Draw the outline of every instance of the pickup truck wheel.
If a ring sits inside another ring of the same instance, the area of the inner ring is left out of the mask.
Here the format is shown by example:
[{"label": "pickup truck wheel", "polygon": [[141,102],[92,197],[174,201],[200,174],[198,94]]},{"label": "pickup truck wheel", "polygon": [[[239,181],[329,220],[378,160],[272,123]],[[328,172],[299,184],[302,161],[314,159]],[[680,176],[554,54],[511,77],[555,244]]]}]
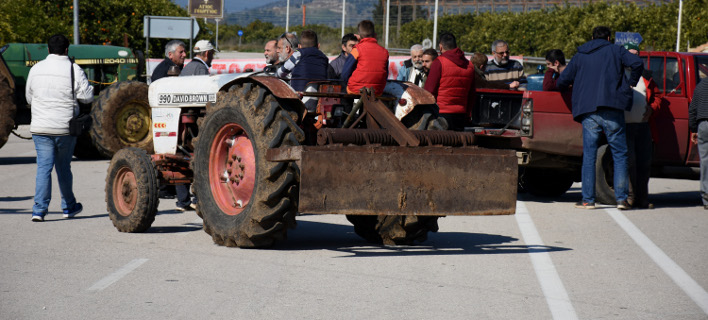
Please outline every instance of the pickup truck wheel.
[{"label": "pickup truck wheel", "polygon": [[14,101],[14,96],[8,80],[0,72],[0,149],[6,143],[15,125],[14,121],[17,107]]},{"label": "pickup truck wheel", "polygon": [[526,191],[535,196],[544,197],[557,197],[562,195],[568,191],[573,183],[572,175],[568,172],[564,172],[556,170],[533,168],[526,168],[519,176],[519,185]]},{"label": "pickup truck wheel", "polygon": [[614,163],[609,145],[605,144],[598,148],[595,166],[595,199],[598,203],[610,205],[616,205],[616,202],[614,190]]},{"label": "pickup truck wheel", "polygon": [[90,131],[91,138],[99,153],[103,156],[109,158],[120,149],[127,147],[136,147],[152,153],[153,149],[151,115],[151,110],[148,100],[148,84],[136,81],[127,81],[113,84],[99,94],[98,100],[94,102],[91,112],[93,122]]},{"label": "pickup truck wheel", "polygon": [[158,180],[157,171],[149,155],[143,150],[135,148],[127,148],[118,151],[113,157],[109,166],[105,189],[107,209],[114,226],[121,232],[142,232],[148,229],[154,220],[159,202],[158,191]]},{"label": "pickup truck wheel", "polygon": [[271,162],[264,159],[267,149],[285,146],[298,146],[304,139],[304,133],[298,126],[295,119],[276,99],[269,91],[261,87],[248,83],[231,87],[228,92],[220,93],[217,105],[206,117],[200,130],[192,165],[195,177],[194,190],[199,201],[198,206],[203,218],[205,232],[210,233],[215,244],[250,248],[271,246],[274,242],[285,238],[287,228],[295,226],[295,216],[297,209],[297,188],[299,180],[299,170],[295,162]]}]

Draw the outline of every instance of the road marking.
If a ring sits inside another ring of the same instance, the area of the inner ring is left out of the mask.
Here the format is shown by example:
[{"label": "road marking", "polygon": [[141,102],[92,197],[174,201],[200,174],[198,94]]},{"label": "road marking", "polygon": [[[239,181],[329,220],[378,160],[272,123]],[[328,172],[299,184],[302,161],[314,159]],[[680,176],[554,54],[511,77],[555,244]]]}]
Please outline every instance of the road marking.
[{"label": "road marking", "polygon": [[706,314],[708,314],[708,292],[703,288],[694,280],[676,263],[667,255],[644,234],[623,214],[617,208],[607,208],[605,210],[616,222],[645,252]]},{"label": "road marking", "polygon": [[147,259],[135,259],[113,273],[105,277],[97,282],[87,289],[89,291],[101,291],[119,280],[149,260]]},{"label": "road marking", "polygon": [[[529,248],[529,253],[536,275],[554,319],[578,319],[577,315],[571,302],[564,286],[547,250],[541,249],[533,249]],[[527,246],[545,246],[538,232],[524,203],[517,200],[515,217],[523,238]]]}]

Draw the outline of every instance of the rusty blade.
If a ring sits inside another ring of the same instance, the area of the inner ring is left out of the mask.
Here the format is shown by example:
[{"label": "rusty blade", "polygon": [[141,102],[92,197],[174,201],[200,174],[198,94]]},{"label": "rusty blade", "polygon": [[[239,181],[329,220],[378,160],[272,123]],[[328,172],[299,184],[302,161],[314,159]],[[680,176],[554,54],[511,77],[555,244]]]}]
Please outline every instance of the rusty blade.
[{"label": "rusty blade", "polygon": [[301,147],[299,155],[300,159],[301,183],[299,202],[299,211],[307,213],[329,214],[402,215],[488,215],[511,214],[515,212],[517,181],[517,160],[514,151],[485,149],[474,147],[456,148],[442,147],[337,146]]}]

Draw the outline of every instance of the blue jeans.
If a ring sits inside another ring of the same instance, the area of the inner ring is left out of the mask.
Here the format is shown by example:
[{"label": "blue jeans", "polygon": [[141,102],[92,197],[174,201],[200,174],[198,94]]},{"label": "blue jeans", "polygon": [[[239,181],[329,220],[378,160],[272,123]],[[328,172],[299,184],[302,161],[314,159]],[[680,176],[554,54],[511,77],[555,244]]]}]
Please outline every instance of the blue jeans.
[{"label": "blue jeans", "polygon": [[37,163],[36,186],[34,199],[33,214],[46,215],[51,198],[52,181],[51,175],[53,168],[56,168],[57,177],[62,199],[61,204],[62,210],[73,208],[76,202],[72,189],[73,182],[73,178],[71,170],[71,162],[74,149],[76,142],[76,137],[67,135],[63,136],[37,135],[32,135],[37,155]]},{"label": "blue jeans", "polygon": [[625,129],[624,111],[610,108],[598,108],[596,112],[585,115],[582,120],[583,132],[583,153],[582,176],[582,190],[583,202],[595,202],[595,180],[596,174],[595,169],[598,145],[600,134],[604,132],[614,161],[614,184],[615,198],[618,203],[624,201],[628,198],[627,143]]}]

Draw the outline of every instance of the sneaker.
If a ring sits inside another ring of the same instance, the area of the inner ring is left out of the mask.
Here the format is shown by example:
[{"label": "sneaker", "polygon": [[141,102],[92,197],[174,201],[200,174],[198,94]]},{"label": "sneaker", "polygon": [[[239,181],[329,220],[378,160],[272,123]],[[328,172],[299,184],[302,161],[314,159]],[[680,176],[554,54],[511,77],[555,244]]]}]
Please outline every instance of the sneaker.
[{"label": "sneaker", "polygon": [[33,214],[31,220],[34,222],[43,222],[44,220],[44,215],[38,214]]},{"label": "sneaker", "polygon": [[198,208],[198,205],[194,203],[190,204],[190,207],[195,210],[199,209]]},{"label": "sneaker", "polygon": [[175,210],[182,212],[190,211],[194,211],[195,209],[191,204],[190,205],[183,207],[177,206]]},{"label": "sneaker", "polygon": [[82,204],[77,202],[73,207],[72,209],[67,209],[63,210],[63,217],[66,218],[72,218],[81,212],[82,212],[83,208]]},{"label": "sneaker", "polygon": [[593,202],[588,202],[580,201],[575,204],[575,208],[586,209],[595,209],[596,207],[595,203]]},{"label": "sneaker", "polygon": [[617,209],[622,210],[627,210],[631,209],[631,205],[625,200],[617,203]]}]

